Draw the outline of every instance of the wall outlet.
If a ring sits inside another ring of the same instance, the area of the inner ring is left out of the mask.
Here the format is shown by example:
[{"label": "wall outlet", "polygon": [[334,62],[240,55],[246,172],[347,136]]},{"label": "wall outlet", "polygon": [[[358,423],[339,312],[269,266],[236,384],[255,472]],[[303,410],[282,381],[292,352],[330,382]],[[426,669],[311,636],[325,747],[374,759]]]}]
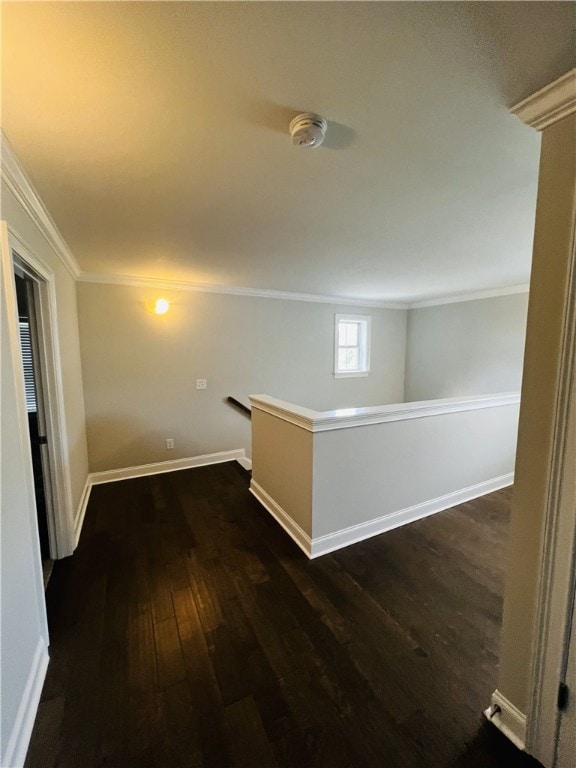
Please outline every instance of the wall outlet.
[{"label": "wall outlet", "polygon": [[207,380],[205,379],[197,379],[196,382],[196,389],[199,390],[206,390],[207,388]]},{"label": "wall outlet", "polygon": [[165,442],[166,442],[166,449],[173,449],[175,444],[174,443],[174,439],[172,438],[167,438]]}]

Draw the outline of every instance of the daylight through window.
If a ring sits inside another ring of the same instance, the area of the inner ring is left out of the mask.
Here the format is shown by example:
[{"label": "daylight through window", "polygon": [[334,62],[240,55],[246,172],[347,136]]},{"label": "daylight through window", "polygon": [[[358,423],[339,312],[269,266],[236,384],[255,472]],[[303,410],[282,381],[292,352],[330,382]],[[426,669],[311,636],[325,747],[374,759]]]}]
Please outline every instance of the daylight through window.
[{"label": "daylight through window", "polygon": [[335,315],[335,365],[334,372],[336,377],[355,376],[365,376],[369,374],[370,340],[370,316],[342,315]]}]

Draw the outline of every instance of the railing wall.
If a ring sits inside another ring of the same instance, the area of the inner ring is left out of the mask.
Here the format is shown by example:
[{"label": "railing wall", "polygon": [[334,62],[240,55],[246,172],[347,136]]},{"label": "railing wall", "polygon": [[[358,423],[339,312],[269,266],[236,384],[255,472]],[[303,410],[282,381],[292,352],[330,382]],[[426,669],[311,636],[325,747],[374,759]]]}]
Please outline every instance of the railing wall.
[{"label": "railing wall", "polygon": [[252,397],[253,437],[252,492],[277,519],[310,557],[332,551],[511,484],[513,477],[520,396],[514,392],[495,395],[318,412],[262,395]]}]

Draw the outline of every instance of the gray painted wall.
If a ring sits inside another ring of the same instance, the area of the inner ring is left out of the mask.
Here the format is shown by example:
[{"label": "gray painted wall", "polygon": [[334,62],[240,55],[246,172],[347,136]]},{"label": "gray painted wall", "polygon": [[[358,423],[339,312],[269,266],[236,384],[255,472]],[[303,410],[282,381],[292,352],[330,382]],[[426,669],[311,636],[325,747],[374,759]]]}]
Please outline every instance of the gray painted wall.
[{"label": "gray painted wall", "polygon": [[522,373],[528,294],[523,293],[411,310],[408,314],[405,386],[405,401],[409,402],[439,398],[486,394],[520,390]]},{"label": "gray painted wall", "polygon": [[[265,393],[318,410],[398,402],[403,400],[406,323],[406,311],[369,308],[183,291],[162,292],[171,302],[170,312],[160,317],[146,311],[145,304],[160,296],[158,291],[126,286],[78,283],[79,316],[89,452],[91,471],[100,471],[245,447],[250,456],[250,421],[222,401],[230,394],[247,403],[249,394]],[[366,378],[334,379],[333,372],[334,314],[340,311],[372,315],[372,373]],[[208,379],[207,391],[196,391],[195,379]],[[165,450],[165,438],[175,439],[175,449]]]}]

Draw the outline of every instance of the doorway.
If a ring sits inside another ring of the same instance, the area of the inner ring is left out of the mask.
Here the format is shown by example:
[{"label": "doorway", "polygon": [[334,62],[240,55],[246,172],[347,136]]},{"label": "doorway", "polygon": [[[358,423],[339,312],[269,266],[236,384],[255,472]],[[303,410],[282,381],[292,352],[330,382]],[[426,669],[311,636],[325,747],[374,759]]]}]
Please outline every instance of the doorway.
[{"label": "doorway", "polygon": [[15,263],[14,270],[18,316],[18,321],[24,378],[28,431],[32,463],[34,490],[44,585],[46,589],[56,554],[53,520],[53,502],[50,463],[48,449],[46,414],[47,412],[46,389],[43,383],[43,351],[41,347],[42,334],[39,325],[40,318],[39,305],[39,287],[36,277],[23,266]]}]

